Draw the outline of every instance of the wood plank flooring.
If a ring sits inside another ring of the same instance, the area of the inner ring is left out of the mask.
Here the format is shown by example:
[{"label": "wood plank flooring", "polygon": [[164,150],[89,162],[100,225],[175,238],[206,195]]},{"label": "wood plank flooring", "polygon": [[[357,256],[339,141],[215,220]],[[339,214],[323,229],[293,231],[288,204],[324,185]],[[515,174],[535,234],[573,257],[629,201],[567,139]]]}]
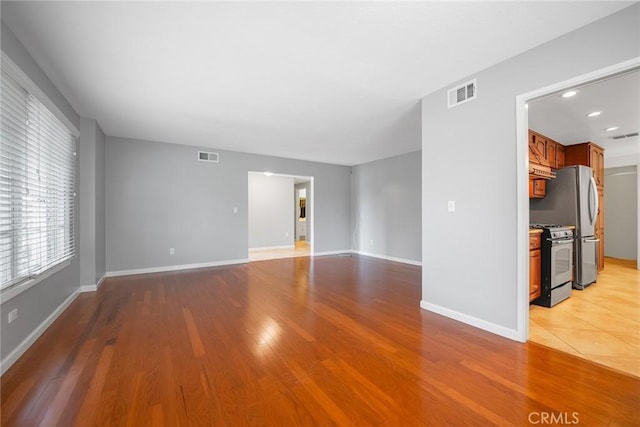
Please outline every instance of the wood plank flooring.
[{"label": "wood plank flooring", "polygon": [[2,378],[2,426],[119,426],[368,425],[501,426],[539,424],[542,419],[568,420],[589,426],[632,426],[640,424],[640,380],[534,343],[519,344],[420,309],[421,268],[354,255],[292,258],[189,271],[113,278],[107,280],[97,293],[82,294]]},{"label": "wood plank flooring", "polygon": [[289,258],[305,256],[310,256],[310,244],[306,241],[295,241],[293,246],[290,248],[268,249],[249,249],[248,257],[250,262],[257,261],[270,260],[274,259]]}]

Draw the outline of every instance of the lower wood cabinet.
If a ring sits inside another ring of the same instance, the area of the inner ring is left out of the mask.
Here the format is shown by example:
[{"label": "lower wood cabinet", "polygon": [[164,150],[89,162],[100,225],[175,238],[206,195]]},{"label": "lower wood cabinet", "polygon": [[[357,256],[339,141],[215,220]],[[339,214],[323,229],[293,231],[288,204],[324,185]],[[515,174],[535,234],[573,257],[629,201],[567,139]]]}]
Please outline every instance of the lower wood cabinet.
[{"label": "lower wood cabinet", "polygon": [[541,294],[541,233],[530,234],[530,243],[529,247],[530,249],[529,264],[530,262],[529,271],[529,300],[530,302],[538,298]]}]

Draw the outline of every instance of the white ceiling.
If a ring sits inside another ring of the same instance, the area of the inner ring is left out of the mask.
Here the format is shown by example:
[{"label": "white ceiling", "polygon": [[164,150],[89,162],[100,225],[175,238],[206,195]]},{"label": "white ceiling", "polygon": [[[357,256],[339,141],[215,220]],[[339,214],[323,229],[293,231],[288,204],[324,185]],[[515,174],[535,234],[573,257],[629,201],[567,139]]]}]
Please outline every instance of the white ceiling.
[{"label": "white ceiling", "polygon": [[628,6],[632,2],[303,2],[1,2],[2,18],[80,115],[97,119],[107,135],[186,144],[351,165],[421,149],[419,98],[446,85]]},{"label": "white ceiling", "polygon": [[[528,108],[530,128],[565,145],[569,145],[589,141],[593,142],[605,148],[605,158],[640,155],[640,136],[613,140],[612,136],[625,135],[640,131],[640,71],[632,72],[588,84],[575,88],[577,94],[570,98],[561,98],[564,91],[528,103]],[[602,111],[598,117],[587,117],[587,114],[594,111]],[[615,125],[618,129],[610,131],[604,130]]]}]

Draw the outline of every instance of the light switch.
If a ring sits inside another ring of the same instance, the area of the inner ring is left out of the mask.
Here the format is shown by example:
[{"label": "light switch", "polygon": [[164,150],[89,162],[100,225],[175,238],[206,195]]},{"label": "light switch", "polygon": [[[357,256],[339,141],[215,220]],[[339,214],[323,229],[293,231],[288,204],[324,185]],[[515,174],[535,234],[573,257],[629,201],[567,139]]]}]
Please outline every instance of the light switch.
[{"label": "light switch", "polygon": [[236,214],[238,213],[238,208],[236,207],[233,208],[233,213]]},{"label": "light switch", "polygon": [[455,205],[455,201],[453,200],[449,200],[447,206],[448,212],[455,212],[456,208]]}]

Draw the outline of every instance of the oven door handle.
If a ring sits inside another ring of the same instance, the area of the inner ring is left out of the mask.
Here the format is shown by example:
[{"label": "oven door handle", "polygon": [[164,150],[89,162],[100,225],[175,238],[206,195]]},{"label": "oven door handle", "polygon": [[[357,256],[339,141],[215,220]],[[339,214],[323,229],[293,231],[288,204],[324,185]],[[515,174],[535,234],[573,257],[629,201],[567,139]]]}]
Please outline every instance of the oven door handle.
[{"label": "oven door handle", "polygon": [[573,239],[569,240],[556,240],[548,238],[546,240],[552,243],[552,245],[562,245],[573,244]]}]

